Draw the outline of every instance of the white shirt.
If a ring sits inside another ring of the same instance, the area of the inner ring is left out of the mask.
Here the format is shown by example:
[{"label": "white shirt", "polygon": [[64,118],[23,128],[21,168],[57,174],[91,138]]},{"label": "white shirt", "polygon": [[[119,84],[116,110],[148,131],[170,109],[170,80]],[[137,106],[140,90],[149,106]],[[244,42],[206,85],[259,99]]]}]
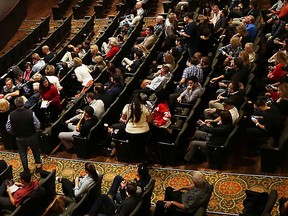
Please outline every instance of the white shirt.
[{"label": "white shirt", "polygon": [[89,81],[94,79],[92,77],[90,74],[88,67],[86,65],[82,64],[82,65],[77,67],[76,69],[75,67],[75,72],[77,79],[81,84],[82,82],[82,86],[86,86]]},{"label": "white shirt", "polygon": [[132,118],[130,118],[131,113],[131,109],[130,108],[131,104],[126,104],[124,108],[122,113],[126,115],[128,121],[125,128],[126,132],[133,134],[145,133],[145,132],[149,131],[149,126],[146,120],[146,117],[150,115],[150,113],[148,109],[145,105],[141,105],[142,114],[140,119],[139,122],[135,123],[136,122],[132,122]]},{"label": "white shirt", "polygon": [[57,88],[58,92],[62,89],[62,85],[61,87],[58,77],[54,76],[46,76],[50,83],[52,84]]}]

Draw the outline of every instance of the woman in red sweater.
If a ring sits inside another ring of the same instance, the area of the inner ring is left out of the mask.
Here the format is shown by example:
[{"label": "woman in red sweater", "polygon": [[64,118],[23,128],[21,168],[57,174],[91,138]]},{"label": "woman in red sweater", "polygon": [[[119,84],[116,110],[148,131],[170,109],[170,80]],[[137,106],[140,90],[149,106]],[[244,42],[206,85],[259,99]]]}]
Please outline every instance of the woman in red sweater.
[{"label": "woman in red sweater", "polygon": [[[56,118],[57,120],[57,117],[60,113],[62,109],[61,107],[60,100],[60,96],[57,89],[54,85],[50,83],[46,76],[42,76],[40,83],[40,87],[39,88],[40,92],[40,96],[43,102],[44,100],[47,105],[46,109],[47,108],[50,112],[51,116],[52,119]],[[45,108],[45,106],[41,106],[41,108]]]},{"label": "woman in red sweater", "polygon": [[273,70],[268,73],[267,77],[270,81],[277,82],[278,82],[281,77],[285,75],[285,73],[283,69],[282,68],[286,66],[288,63],[288,59],[287,61],[286,54],[284,52],[280,51],[276,54],[276,58],[275,62],[276,66]]},{"label": "woman in red sweater", "polygon": [[116,40],[109,40],[109,43],[110,49],[107,53],[106,55],[106,59],[110,61],[116,54],[119,50],[118,44]]}]

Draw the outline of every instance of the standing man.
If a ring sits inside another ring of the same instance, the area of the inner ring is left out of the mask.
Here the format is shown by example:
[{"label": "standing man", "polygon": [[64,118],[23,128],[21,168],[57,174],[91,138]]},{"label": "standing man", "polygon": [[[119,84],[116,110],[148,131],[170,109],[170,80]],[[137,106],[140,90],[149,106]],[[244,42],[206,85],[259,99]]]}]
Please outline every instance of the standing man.
[{"label": "standing man", "polygon": [[27,150],[28,145],[31,148],[34,158],[36,165],[36,172],[40,171],[42,166],[42,162],[40,156],[39,147],[38,142],[39,144],[39,138],[37,133],[40,128],[40,123],[36,116],[34,112],[28,109],[24,108],[24,101],[22,97],[17,97],[14,102],[15,102],[16,109],[9,114],[6,126],[6,130],[10,133],[16,135],[16,141],[19,151],[21,161],[25,172],[30,172],[28,167]]},{"label": "standing man", "polygon": [[188,50],[189,55],[190,59],[198,49],[198,30],[196,22],[193,21],[193,13],[186,13],[184,16],[184,20],[186,24],[183,28],[183,30],[184,31],[180,32],[180,36],[184,37],[184,41],[185,45]]}]

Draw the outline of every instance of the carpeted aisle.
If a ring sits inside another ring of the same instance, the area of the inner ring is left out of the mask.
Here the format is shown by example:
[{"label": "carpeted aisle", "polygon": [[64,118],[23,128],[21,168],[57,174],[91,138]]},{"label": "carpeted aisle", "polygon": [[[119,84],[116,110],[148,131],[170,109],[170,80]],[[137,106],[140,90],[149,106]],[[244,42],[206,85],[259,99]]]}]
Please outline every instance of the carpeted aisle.
[{"label": "carpeted aisle", "polygon": [[[210,183],[214,185],[214,191],[209,204],[209,212],[222,212],[230,215],[242,212],[243,207],[242,203],[245,198],[245,190],[247,189],[262,192],[266,191],[269,192],[273,189],[278,190],[278,197],[284,196],[288,197],[288,178],[284,177],[235,174],[211,172],[203,172]],[[167,186],[173,186],[177,187],[192,184],[191,177],[193,171],[189,170],[167,169],[151,168],[151,176],[156,179],[156,183],[152,199],[153,204],[158,200],[163,199],[164,195],[164,191]],[[43,169],[50,171],[56,168],[57,172],[57,176],[66,177],[72,180],[80,174],[84,172],[84,165],[85,161],[54,158],[43,158]],[[116,164],[104,163],[95,162],[95,166],[100,173],[105,175],[104,176],[102,187],[102,192],[105,193],[110,186],[115,175],[119,174],[129,180],[133,180],[136,176],[136,167]],[[5,159],[7,163],[13,165],[13,175],[17,178],[19,172],[23,170],[21,164],[18,153],[8,153],[0,152],[0,159]],[[29,159],[30,169],[34,170],[32,157],[30,155]],[[277,205],[273,210],[273,215],[277,215]],[[61,192],[61,185],[57,184],[57,188],[58,192]]]}]

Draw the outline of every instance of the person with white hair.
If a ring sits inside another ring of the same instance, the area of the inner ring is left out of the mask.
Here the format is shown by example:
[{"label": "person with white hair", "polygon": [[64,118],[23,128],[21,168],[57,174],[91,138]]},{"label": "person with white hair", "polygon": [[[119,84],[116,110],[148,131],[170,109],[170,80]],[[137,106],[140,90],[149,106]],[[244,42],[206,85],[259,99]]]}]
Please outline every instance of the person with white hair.
[{"label": "person with white hair", "polygon": [[[175,215],[177,208],[185,212],[191,213],[191,215],[194,215],[198,209],[200,207],[210,199],[212,187],[205,178],[205,177],[202,173],[198,171],[194,171],[192,177],[193,185],[177,188],[167,187],[165,191],[165,197],[164,201],[158,201],[156,205],[154,216]],[[186,192],[182,192],[181,190],[187,190]]]},{"label": "person with white hair", "polygon": [[105,57],[105,59],[110,60],[114,57],[119,50],[120,49],[118,45],[117,39],[115,37],[111,37],[108,39],[108,43],[104,42],[103,43],[101,47],[101,50],[103,54]]}]

